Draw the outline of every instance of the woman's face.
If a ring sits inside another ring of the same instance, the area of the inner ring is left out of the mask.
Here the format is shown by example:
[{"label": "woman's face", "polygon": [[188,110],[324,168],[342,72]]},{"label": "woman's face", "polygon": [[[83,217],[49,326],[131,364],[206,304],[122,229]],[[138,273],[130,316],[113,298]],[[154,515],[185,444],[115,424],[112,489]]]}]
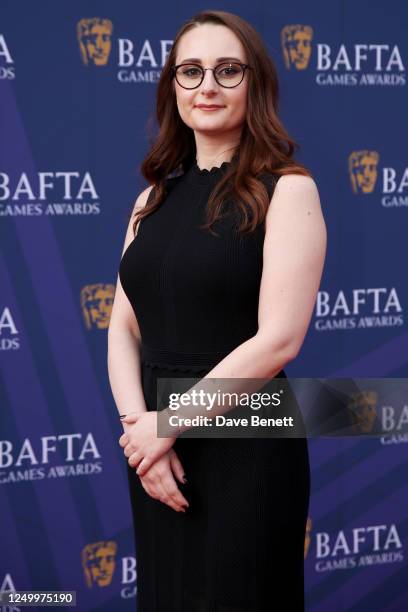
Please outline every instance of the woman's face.
[{"label": "woman's face", "polygon": [[[218,84],[215,79],[212,71],[206,70],[203,82],[197,88],[188,90],[180,86],[175,79],[173,80],[179,114],[186,125],[196,131],[217,134],[237,129],[244,123],[246,114],[248,82],[248,70],[246,70],[242,82],[234,88],[225,88]],[[176,56],[175,64],[190,63],[194,57],[194,63],[199,64],[204,68],[212,68],[223,62],[219,58],[229,58],[225,61],[237,61],[241,63],[247,63],[246,55],[242,44],[233,32],[224,25],[212,24],[203,24],[193,28],[184,34],[179,41]],[[221,107],[215,110],[204,110],[197,105],[216,105]]]}]

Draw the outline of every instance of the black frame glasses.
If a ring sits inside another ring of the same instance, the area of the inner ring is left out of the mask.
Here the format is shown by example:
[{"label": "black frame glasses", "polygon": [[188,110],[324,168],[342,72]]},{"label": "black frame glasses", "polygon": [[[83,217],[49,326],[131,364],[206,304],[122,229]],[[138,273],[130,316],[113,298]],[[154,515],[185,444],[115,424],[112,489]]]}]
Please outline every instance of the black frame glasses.
[{"label": "black frame glasses", "polygon": [[[204,68],[199,64],[192,62],[185,62],[181,64],[171,66],[172,75],[180,86],[186,89],[194,89],[198,87],[202,84],[205,75],[205,71],[209,70],[213,71],[214,78],[218,85],[222,87],[228,88],[232,88],[236,87],[241,84],[244,78],[245,74],[247,68],[252,68],[247,64],[239,62],[222,62],[213,68]],[[240,81],[236,84],[231,86],[220,83],[217,78],[215,71],[221,66],[231,66],[233,65],[239,65],[242,69],[242,77]],[[181,84],[177,78],[177,69],[182,66],[192,66],[196,67],[201,70],[202,73],[200,82],[198,84],[191,87],[187,87]]]}]

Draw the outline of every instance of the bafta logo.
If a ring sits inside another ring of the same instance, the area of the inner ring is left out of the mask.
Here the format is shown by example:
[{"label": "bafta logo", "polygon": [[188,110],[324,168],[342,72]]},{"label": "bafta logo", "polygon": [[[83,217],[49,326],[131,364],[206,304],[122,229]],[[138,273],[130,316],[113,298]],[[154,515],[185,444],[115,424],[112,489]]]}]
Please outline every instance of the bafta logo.
[{"label": "bafta logo", "polygon": [[97,284],[87,285],[82,288],[80,296],[81,307],[87,329],[95,328],[102,329],[107,329],[109,325],[115,290],[115,286],[111,284],[95,283]]},{"label": "bafta logo", "polygon": [[296,24],[298,25],[288,25],[281,29],[281,38],[282,52],[286,68],[289,70],[294,66],[296,70],[305,70],[308,66],[311,54],[311,43],[313,36],[313,30],[311,26]]},{"label": "bafta logo", "polygon": [[376,410],[377,398],[377,393],[374,391],[361,391],[351,395],[347,408],[348,410],[353,433],[357,435],[361,433],[365,434],[370,433],[373,429],[377,414]]},{"label": "bafta logo", "polygon": [[113,29],[113,23],[108,19],[104,19],[103,18],[84,18],[79,21],[77,25],[77,36],[82,60],[85,65],[92,63],[96,66],[105,66],[108,61],[111,49],[111,36]]},{"label": "bafta logo", "polygon": [[377,179],[379,155],[376,151],[363,150],[361,151],[355,151],[350,154],[348,162],[350,179],[352,187],[354,193],[371,193],[373,190]]},{"label": "bafta logo", "polygon": [[306,527],[306,531],[304,545],[304,559],[306,559],[309,549],[311,541],[312,524],[312,520],[309,516],[307,519]]},{"label": "bafta logo", "polygon": [[115,561],[117,549],[117,544],[113,541],[99,541],[99,542],[88,544],[82,549],[81,558],[82,556],[82,565],[87,586],[90,588],[95,584],[100,587],[104,587],[110,585],[113,575],[115,567]]}]

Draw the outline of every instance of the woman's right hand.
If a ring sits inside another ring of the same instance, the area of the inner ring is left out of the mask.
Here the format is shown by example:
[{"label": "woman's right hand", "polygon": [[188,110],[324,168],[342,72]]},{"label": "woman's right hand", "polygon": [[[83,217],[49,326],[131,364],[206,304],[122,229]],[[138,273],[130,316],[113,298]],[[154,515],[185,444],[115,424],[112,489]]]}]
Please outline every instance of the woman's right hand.
[{"label": "woman's right hand", "polygon": [[174,478],[174,474],[180,482],[184,484],[184,470],[178,457],[174,449],[170,448],[167,452],[162,455],[148,470],[143,476],[139,476],[142,485],[147,493],[152,497],[168,505],[178,512],[185,512],[184,506],[189,506],[188,502],[180,491]]}]

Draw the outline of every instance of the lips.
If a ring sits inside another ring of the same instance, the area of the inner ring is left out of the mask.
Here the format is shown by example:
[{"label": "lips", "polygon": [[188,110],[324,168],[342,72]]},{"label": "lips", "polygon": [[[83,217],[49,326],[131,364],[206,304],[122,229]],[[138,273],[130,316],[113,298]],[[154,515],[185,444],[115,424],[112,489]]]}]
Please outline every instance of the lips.
[{"label": "lips", "polygon": [[217,105],[196,105],[196,108],[205,109],[203,110],[209,109],[207,110],[216,109],[224,108],[223,106]]}]

